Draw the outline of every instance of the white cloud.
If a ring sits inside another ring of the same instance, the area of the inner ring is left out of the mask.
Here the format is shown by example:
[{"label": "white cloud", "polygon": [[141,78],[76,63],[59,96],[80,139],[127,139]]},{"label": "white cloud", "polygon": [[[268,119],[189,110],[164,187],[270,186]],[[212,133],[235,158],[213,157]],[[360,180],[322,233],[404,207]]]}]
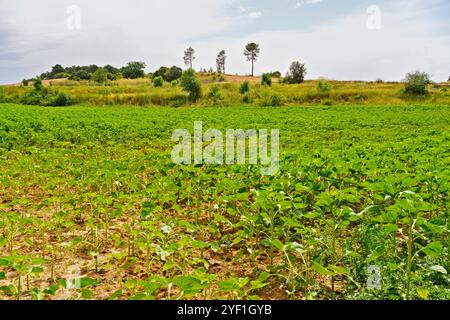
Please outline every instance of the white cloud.
[{"label": "white cloud", "polygon": [[[228,65],[227,70],[232,73],[250,73],[250,66],[246,61],[242,53],[246,43],[255,41],[260,44],[261,52],[260,58],[256,65],[256,73],[278,70],[286,72],[291,61],[298,60],[305,62],[308,68],[308,78],[317,78],[321,76],[346,80],[373,80],[380,78],[387,80],[401,80],[407,72],[419,69],[430,73],[434,81],[444,81],[448,79],[449,73],[447,62],[450,55],[450,38],[444,33],[436,34],[428,20],[421,19],[414,7],[409,11],[402,12],[392,11],[383,12],[382,26],[381,30],[368,30],[367,25],[367,15],[364,10],[361,14],[351,15],[334,22],[322,25],[311,31],[263,31],[239,37],[232,37],[198,42],[194,44],[205,56],[214,57],[217,50],[224,48],[228,51]],[[201,61],[213,66],[213,59]]]},{"label": "white cloud", "polygon": [[448,27],[448,22],[423,17],[424,13],[431,14],[426,4],[422,4],[418,1],[396,1],[396,6],[389,7],[385,2],[381,2],[382,22],[380,30],[368,30],[367,25],[367,14],[365,10],[340,19],[312,26],[307,29],[273,31],[259,19],[249,19],[253,12],[253,17],[269,16],[270,12],[248,8],[230,17],[225,9],[231,0],[197,0],[190,2],[183,0],[135,0],[132,5],[123,2],[104,0],[76,0],[82,11],[81,30],[69,31],[66,26],[66,8],[73,4],[74,0],[42,0],[46,4],[24,0],[0,0],[0,41],[2,49],[0,53],[0,83],[16,82],[43,72],[56,63],[67,65],[80,64],[111,64],[120,66],[131,60],[142,60],[147,62],[149,71],[157,69],[161,65],[182,65],[183,50],[192,45],[196,50],[195,68],[215,66],[215,57],[220,50],[225,49],[228,56],[227,71],[231,73],[250,73],[250,66],[243,55],[245,43],[256,41],[261,45],[261,56],[256,66],[257,73],[276,70],[286,72],[292,60],[306,61],[309,79],[324,76],[339,79],[353,79],[372,80],[380,77],[386,80],[401,80],[406,72],[421,69],[432,74],[434,81],[448,80],[448,58],[450,54],[450,39],[445,31],[438,32]]}]

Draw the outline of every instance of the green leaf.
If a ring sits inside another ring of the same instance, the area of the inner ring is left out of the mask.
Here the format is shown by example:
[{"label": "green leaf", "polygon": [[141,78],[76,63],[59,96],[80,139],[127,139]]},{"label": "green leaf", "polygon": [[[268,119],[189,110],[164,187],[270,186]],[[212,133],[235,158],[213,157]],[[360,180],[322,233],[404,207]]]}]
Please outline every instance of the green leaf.
[{"label": "green leaf", "polygon": [[442,244],[439,242],[432,242],[426,246],[423,250],[428,256],[435,258],[439,257],[441,255],[443,248]]},{"label": "green leaf", "polygon": [[329,270],[330,269],[336,274],[344,274],[344,275],[349,273],[349,272],[346,268],[335,266],[329,266]]},{"label": "green leaf", "polygon": [[272,245],[277,249],[281,251],[283,251],[284,246],[282,242],[280,240],[276,239],[275,239],[271,241]]},{"label": "green leaf", "polygon": [[173,283],[181,290],[187,295],[192,295],[201,292],[205,287],[205,285],[202,285],[201,281],[198,279],[191,276],[179,276],[174,279]]},{"label": "green leaf", "polygon": [[314,270],[319,273],[325,275],[334,276],[335,274],[334,272],[328,269],[320,264],[316,262],[313,262],[313,270]]},{"label": "green leaf", "polygon": [[55,295],[56,291],[60,288],[59,287],[58,285],[54,285],[50,286],[50,287],[43,290],[44,293],[50,295]]},{"label": "green leaf", "polygon": [[99,283],[98,282],[98,281],[94,279],[85,277],[80,279],[80,288],[85,288],[93,286]]},{"label": "green leaf", "polygon": [[447,270],[442,266],[438,265],[433,265],[435,266],[430,267],[430,270],[444,274],[447,274]]},{"label": "green leaf", "polygon": [[429,294],[429,290],[422,288],[418,288],[417,291],[418,294],[421,299],[426,300],[428,299]]},{"label": "green leaf", "polygon": [[260,289],[265,287],[270,284],[269,283],[265,283],[265,282],[258,280],[254,280],[256,281],[251,281],[251,289],[249,290],[255,290]]},{"label": "green leaf", "polygon": [[0,280],[2,280],[6,279],[6,276],[4,272],[0,272]]},{"label": "green leaf", "polygon": [[123,295],[123,291],[121,290],[117,290],[119,291],[116,291],[109,296],[108,299],[109,300],[115,300],[119,298],[119,297]]},{"label": "green leaf", "polygon": [[219,286],[220,290],[228,292],[229,291],[234,291],[238,289],[241,289],[248,283],[249,279],[247,278],[230,278],[226,280],[219,283]]},{"label": "green leaf", "polygon": [[310,219],[315,219],[322,216],[323,215],[322,212],[318,211],[313,211],[315,212],[310,212],[304,215],[305,218]]}]

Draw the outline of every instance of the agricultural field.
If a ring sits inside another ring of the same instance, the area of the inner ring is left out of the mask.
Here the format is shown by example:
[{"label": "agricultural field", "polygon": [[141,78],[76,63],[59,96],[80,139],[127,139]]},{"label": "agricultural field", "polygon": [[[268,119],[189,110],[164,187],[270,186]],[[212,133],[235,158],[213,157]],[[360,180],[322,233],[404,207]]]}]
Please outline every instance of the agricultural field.
[{"label": "agricultural field", "polygon": [[[420,101],[405,101],[399,94],[400,84],[334,83],[331,93],[316,93],[317,82],[306,82],[302,88],[275,83],[271,89],[282,93],[287,106],[262,107],[259,103],[265,93],[254,92],[253,102],[243,106],[237,83],[231,80],[221,85],[226,107],[203,100],[198,105],[173,108],[157,106],[137,107],[114,104],[155,105],[180,105],[153,98],[185,94],[167,86],[139,95],[136,90],[146,89],[145,79],[118,86],[79,86],[60,83],[53,86],[66,91],[81,105],[53,108],[12,104],[28,88],[5,87],[0,112],[0,299],[310,299],[337,300],[360,299],[450,299],[449,206],[450,156],[450,106],[447,92],[437,89]],[[258,165],[176,165],[171,162],[172,132],[180,127],[193,130],[194,121],[203,121],[203,128],[280,129],[280,172],[273,176],[261,176]]]}]

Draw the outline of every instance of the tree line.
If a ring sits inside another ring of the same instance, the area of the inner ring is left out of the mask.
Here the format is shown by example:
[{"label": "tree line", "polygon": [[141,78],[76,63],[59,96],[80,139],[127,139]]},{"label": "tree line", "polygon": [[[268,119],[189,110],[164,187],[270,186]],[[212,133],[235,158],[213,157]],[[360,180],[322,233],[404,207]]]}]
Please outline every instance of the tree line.
[{"label": "tree line", "polygon": [[[154,79],[156,78],[161,79],[167,82],[171,82],[180,79],[183,73],[182,69],[176,66],[168,67],[161,67],[157,70],[148,74],[145,73],[146,63],[139,61],[128,62],[125,66],[119,68],[108,64],[102,67],[97,65],[64,67],[58,63],[48,72],[43,73],[38,77],[43,80],[48,80],[66,78],[77,81],[86,80],[90,80],[103,83],[109,80],[117,80],[122,78],[131,79],[143,78],[147,76]],[[290,71],[283,80],[285,83],[302,83],[306,74],[306,70],[305,65],[295,60],[290,67]],[[244,55],[251,64],[251,76],[254,76],[255,65],[261,52],[259,44],[252,42],[246,45],[244,51]],[[221,50],[216,57],[216,72],[220,74],[226,74],[226,69],[227,55],[225,50]],[[194,69],[195,51],[192,47],[188,47],[184,53],[183,59],[186,66],[190,69]],[[270,73],[271,76],[281,78],[281,73],[278,71]],[[27,85],[30,80],[24,80],[22,84]]]}]

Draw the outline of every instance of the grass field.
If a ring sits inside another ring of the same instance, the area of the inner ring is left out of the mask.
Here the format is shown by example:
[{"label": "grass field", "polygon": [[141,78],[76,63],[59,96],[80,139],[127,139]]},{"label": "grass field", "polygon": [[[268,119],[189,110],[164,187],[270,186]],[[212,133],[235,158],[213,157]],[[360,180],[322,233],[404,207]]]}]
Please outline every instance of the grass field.
[{"label": "grass field", "polygon": [[[221,107],[146,108],[129,106],[105,107],[78,106],[53,108],[0,104],[0,299],[80,299],[203,299],[207,298],[258,299],[450,299],[449,254],[450,105],[426,102],[380,105],[291,106],[272,108],[253,106]],[[177,128],[191,128],[200,119],[206,128],[280,129],[280,173],[274,176],[261,177],[258,166],[177,166],[171,163],[172,133]],[[367,287],[368,282],[377,284],[376,271],[380,272],[379,286]],[[76,290],[68,279],[81,279]],[[385,87],[395,95],[399,88]],[[445,92],[436,101],[448,99]]]},{"label": "grass field", "polygon": [[[279,84],[278,79],[274,79],[272,87],[261,86],[259,77],[227,76],[220,82],[215,74],[199,74],[203,89],[203,97],[194,105],[199,106],[272,106],[272,96],[278,96],[281,104],[294,106],[303,105],[338,105],[343,104],[374,105],[393,104],[397,105],[422,104],[450,104],[450,91],[447,83],[440,86],[428,85],[429,94],[417,97],[409,96],[402,93],[403,83],[386,83],[347,81],[322,80],[322,82],[329,84],[332,91],[321,93],[318,89],[318,80],[308,80],[301,84],[293,85]],[[109,82],[105,84],[98,84],[92,81],[72,81],[61,79],[43,82],[51,92],[63,92],[70,96],[72,103],[92,106],[105,105],[165,106],[178,107],[193,105],[187,99],[187,94],[179,85],[173,86],[169,83],[165,83],[163,87],[153,88],[151,79],[125,79]],[[12,86],[0,86],[0,102],[13,103],[23,103],[24,95],[31,93],[33,89],[31,83],[28,87]],[[243,81],[250,81],[250,91],[244,95],[239,93],[239,88]],[[212,98],[209,94],[212,86],[218,86],[221,98]]]}]

